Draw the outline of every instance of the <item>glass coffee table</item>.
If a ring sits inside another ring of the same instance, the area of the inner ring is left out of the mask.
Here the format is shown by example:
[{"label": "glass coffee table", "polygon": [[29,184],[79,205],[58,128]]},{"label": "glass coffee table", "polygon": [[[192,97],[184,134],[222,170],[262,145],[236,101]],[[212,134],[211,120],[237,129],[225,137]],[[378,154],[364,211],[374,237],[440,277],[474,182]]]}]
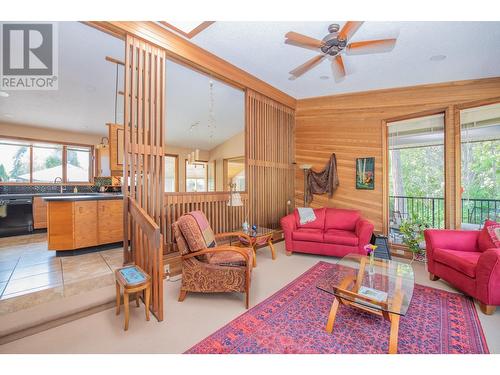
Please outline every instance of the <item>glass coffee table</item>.
[{"label": "glass coffee table", "polygon": [[317,288],[327,293],[334,295],[334,300],[329,315],[326,327],[327,332],[332,333],[337,312],[340,304],[377,315],[390,322],[389,354],[397,354],[399,321],[400,317],[406,314],[412,298],[414,286],[414,274],[411,265],[391,260],[374,259],[370,262],[370,257],[358,254],[349,254],[338,262],[338,281],[322,281],[317,284]]}]

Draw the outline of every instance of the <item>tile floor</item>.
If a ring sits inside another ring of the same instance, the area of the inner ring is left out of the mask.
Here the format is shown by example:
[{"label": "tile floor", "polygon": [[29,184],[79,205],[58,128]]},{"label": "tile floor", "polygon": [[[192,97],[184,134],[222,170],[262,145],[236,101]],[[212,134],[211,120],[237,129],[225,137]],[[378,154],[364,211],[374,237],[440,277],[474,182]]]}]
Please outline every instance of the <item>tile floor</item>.
[{"label": "tile floor", "polygon": [[98,252],[72,256],[56,257],[55,252],[47,249],[46,233],[40,233],[31,235],[4,238],[0,238],[0,312],[12,312],[16,307],[10,303],[8,308],[2,309],[3,302],[10,299],[38,292],[52,290],[63,296],[73,294],[90,289],[94,286],[112,284],[114,280],[113,271],[122,266],[122,248],[105,250]]}]

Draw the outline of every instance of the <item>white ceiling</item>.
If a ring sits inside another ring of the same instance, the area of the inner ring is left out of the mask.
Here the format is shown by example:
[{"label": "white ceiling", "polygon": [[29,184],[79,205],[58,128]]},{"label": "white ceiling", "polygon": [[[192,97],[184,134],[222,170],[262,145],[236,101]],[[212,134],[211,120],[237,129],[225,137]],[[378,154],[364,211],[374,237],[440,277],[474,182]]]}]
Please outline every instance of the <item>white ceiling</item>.
[{"label": "white ceiling", "polygon": [[[123,41],[83,24],[75,22],[59,22],[59,89],[54,91],[8,91],[9,98],[0,97],[0,122],[7,122],[93,134],[107,135],[106,122],[114,122],[116,65],[105,60],[105,56],[111,56],[123,61],[124,49]],[[216,130],[211,140],[208,128],[209,108],[209,77],[168,60],[167,65],[166,97],[167,145],[206,149],[210,149],[244,129],[244,93],[214,79],[214,107]],[[118,109],[117,122],[123,123],[123,101],[118,101]],[[123,66],[118,69],[119,79],[119,90],[122,90]],[[194,122],[199,122],[199,126],[190,133],[189,128]]]},{"label": "white ceiling", "polygon": [[[166,143],[173,146],[198,148],[205,150],[210,150],[219,144],[244,130],[245,116],[244,92],[200,73],[171,61],[167,61],[166,84]],[[209,129],[210,88],[208,83],[213,80],[213,101],[215,128],[213,132]],[[191,125],[198,123],[199,124],[190,131]]]},{"label": "white ceiling", "polygon": [[[352,41],[386,38],[398,36],[398,40],[394,50],[388,53],[368,55],[343,56],[348,76],[341,83],[335,83],[332,78],[329,62],[325,61],[294,81],[290,81],[288,72],[316,55],[314,51],[284,44],[284,35],[290,30],[320,39],[326,35],[328,25],[335,22],[343,25],[344,21],[330,21],[328,22],[216,22],[192,39],[194,43],[241,68],[296,98],[303,98],[377,89],[460,80],[500,76],[500,22],[365,22],[353,37]],[[430,61],[430,57],[435,55],[447,55],[444,61]],[[319,79],[324,75],[331,77],[326,80]]]},{"label": "white ceiling", "polygon": [[104,135],[108,131],[105,122],[114,122],[114,101],[116,65],[104,60],[107,55],[122,59],[124,54],[124,42],[86,25],[75,22],[60,22],[58,30],[59,38],[59,89],[52,91],[7,91],[11,95],[7,98],[0,98],[0,121],[80,132],[100,134]]}]

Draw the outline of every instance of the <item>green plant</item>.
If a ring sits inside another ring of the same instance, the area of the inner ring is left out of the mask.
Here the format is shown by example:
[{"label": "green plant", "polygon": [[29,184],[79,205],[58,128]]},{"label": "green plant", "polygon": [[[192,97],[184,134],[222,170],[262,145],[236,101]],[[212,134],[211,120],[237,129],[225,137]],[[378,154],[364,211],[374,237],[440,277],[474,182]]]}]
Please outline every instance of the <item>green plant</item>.
[{"label": "green plant", "polygon": [[421,219],[415,216],[411,217],[413,218],[403,221],[399,229],[403,236],[403,243],[408,246],[409,250],[415,253],[419,253],[423,250],[420,249],[419,243],[423,241],[424,237],[424,230],[430,227],[429,225]]}]

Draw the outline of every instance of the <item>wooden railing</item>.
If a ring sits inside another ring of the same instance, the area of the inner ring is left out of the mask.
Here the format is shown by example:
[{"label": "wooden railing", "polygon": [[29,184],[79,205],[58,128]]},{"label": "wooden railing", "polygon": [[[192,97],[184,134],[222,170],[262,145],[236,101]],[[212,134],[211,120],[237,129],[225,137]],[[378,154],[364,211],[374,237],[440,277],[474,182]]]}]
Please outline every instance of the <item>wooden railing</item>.
[{"label": "wooden railing", "polygon": [[133,198],[129,197],[128,202],[129,231],[130,239],[130,259],[147,273],[151,276],[152,287],[151,294],[151,311],[159,321],[163,320],[163,276],[164,271],[163,266],[163,237],[160,231],[160,228],[148,214],[141,208],[138,205]]},{"label": "wooden railing", "polygon": [[227,232],[240,227],[243,222],[247,217],[248,213],[248,194],[244,192],[240,193],[242,200],[243,206],[237,207],[233,207],[227,206],[231,196],[229,192],[211,192],[207,193],[165,193],[164,198],[164,210],[166,217],[164,230],[166,245],[166,253],[177,251],[173,246],[174,239],[172,225],[180,216],[191,211],[200,210],[204,212],[211,225],[215,233]]}]

